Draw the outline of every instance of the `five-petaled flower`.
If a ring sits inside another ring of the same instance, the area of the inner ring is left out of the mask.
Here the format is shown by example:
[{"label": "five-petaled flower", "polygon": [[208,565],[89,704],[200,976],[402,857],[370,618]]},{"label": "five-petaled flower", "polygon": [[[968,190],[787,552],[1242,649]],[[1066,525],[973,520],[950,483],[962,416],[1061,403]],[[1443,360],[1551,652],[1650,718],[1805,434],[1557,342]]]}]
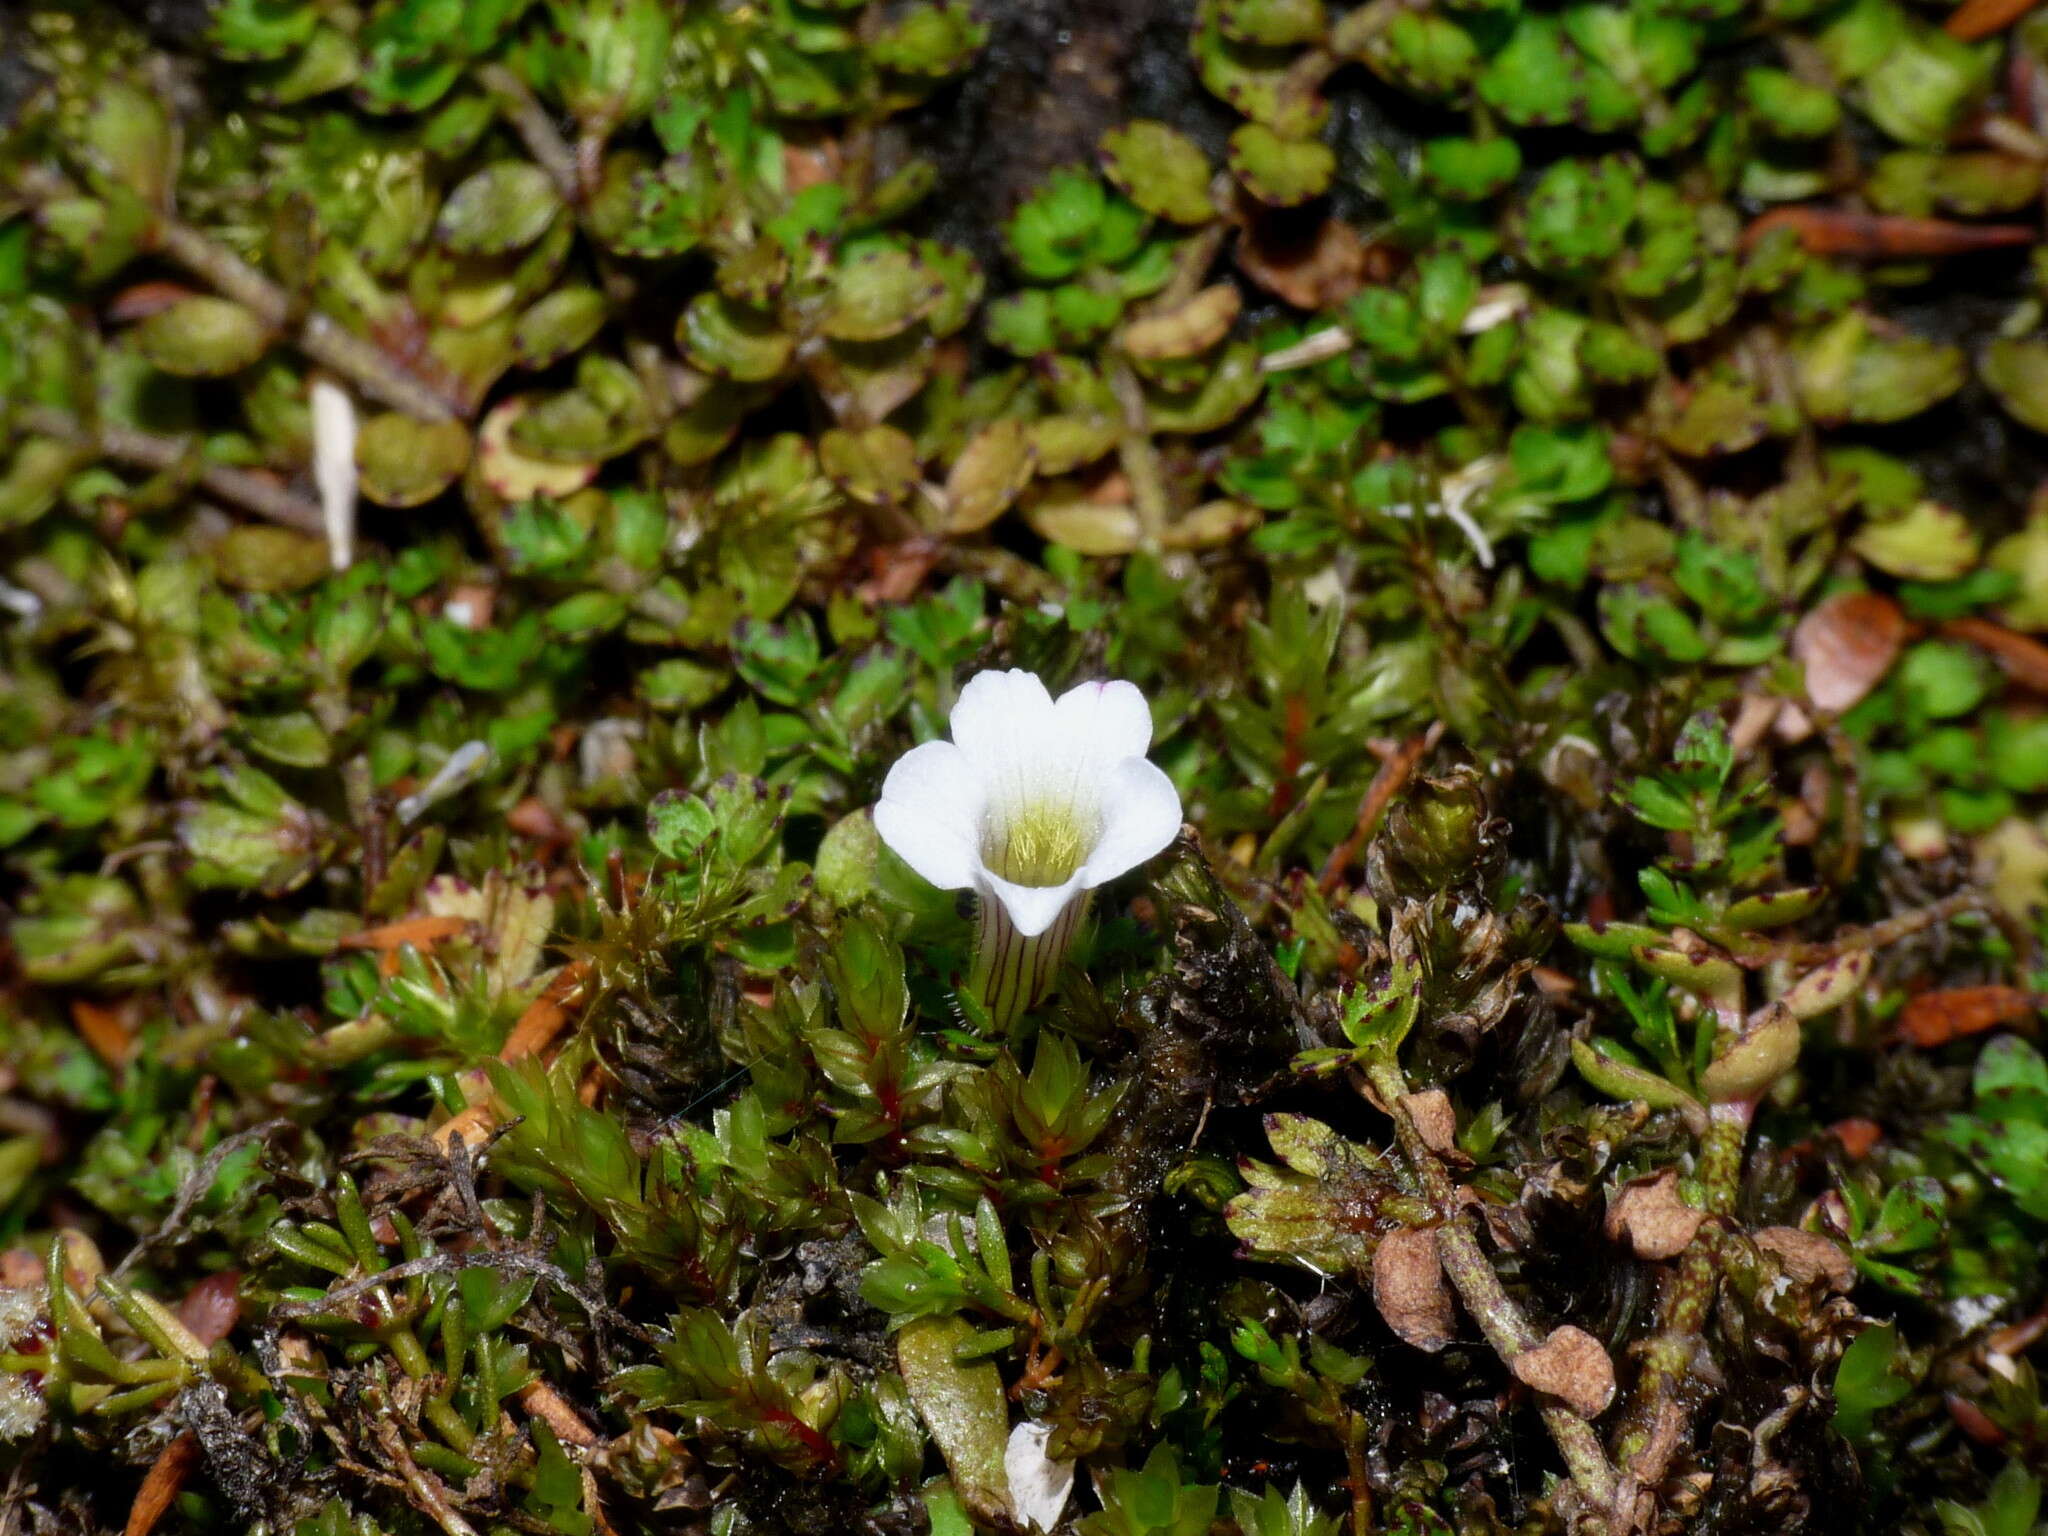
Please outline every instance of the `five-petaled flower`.
[{"label": "five-petaled flower", "polygon": [[1135,685],[1122,681],[1083,683],[1054,700],[1038,677],[1022,670],[979,673],[964,686],[950,717],[952,740],[922,744],[897,761],[888,775],[873,819],[881,839],[920,876],[943,889],[972,889],[980,899],[981,925],[973,981],[993,1016],[1004,1023],[1043,994],[1080,920],[1090,890],[1152,858],[1170,843],[1181,825],[1180,797],[1167,775],[1144,757],[1152,736],[1149,706]]}]

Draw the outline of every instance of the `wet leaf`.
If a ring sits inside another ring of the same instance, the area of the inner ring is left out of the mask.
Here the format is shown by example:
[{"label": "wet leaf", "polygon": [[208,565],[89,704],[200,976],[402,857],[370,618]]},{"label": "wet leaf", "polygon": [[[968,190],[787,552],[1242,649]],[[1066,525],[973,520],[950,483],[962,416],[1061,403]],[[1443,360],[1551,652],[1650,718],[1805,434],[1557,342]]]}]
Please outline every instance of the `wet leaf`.
[{"label": "wet leaf", "polygon": [[896,1339],[896,1360],[913,1403],[944,1457],[955,1488],[979,1522],[994,1525],[1007,1519],[1010,1509],[1010,1493],[1005,1463],[1009,1426],[1001,1376],[994,1363],[984,1360],[962,1365],[956,1352],[973,1337],[973,1326],[963,1317],[916,1318],[903,1327]]},{"label": "wet leaf", "polygon": [[435,223],[438,236],[451,251],[467,255],[502,255],[525,248],[542,238],[563,210],[560,196],[544,171],[529,161],[498,161],[470,175],[450,193]]}]

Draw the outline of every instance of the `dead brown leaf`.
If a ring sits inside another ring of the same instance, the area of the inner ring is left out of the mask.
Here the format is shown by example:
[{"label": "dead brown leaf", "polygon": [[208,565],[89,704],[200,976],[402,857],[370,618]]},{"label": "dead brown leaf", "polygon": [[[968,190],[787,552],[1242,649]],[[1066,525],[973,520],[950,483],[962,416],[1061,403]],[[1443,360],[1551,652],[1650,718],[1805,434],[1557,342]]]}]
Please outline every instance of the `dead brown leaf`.
[{"label": "dead brown leaf", "polygon": [[1373,1254],[1373,1300],[1384,1319],[1402,1341],[1433,1354],[1445,1348],[1453,1338],[1454,1315],[1451,1297],[1441,1271],[1435,1232],[1430,1229],[1399,1229],[1382,1236]]},{"label": "dead brown leaf", "polygon": [[1343,304],[1364,288],[1372,259],[1370,246],[1343,219],[1325,218],[1310,234],[1290,238],[1278,221],[1261,220],[1246,227],[1237,243],[1235,258],[1239,269],[1252,283],[1297,309],[1315,311]]},{"label": "dead brown leaf", "polygon": [[1777,1259],[1788,1275],[1801,1284],[1823,1282],[1832,1290],[1845,1293],[1854,1285],[1855,1271],[1849,1255],[1836,1243],[1822,1235],[1791,1227],[1773,1226],[1757,1230],[1751,1236],[1759,1248]]},{"label": "dead brown leaf", "polygon": [[179,1305],[176,1318],[201,1344],[209,1347],[225,1339],[232,1331],[240,1315],[239,1287],[242,1276],[237,1270],[223,1270],[210,1275],[195,1284]]},{"label": "dead brown leaf", "polygon": [[2031,1019],[2037,1010],[2033,994],[2010,986],[1986,985],[1926,991],[1908,998],[1899,1016],[1900,1031],[1918,1047],[1931,1049],[1963,1037]]},{"label": "dead brown leaf", "polygon": [[1874,592],[1846,592],[1827,599],[1804,616],[1793,633],[1792,654],[1804,665],[1806,690],[1816,709],[1837,714],[1852,707],[1871,691],[1894,663],[1904,642],[1907,621],[1894,600]]},{"label": "dead brown leaf", "polygon": [[1677,1171],[1666,1169],[1650,1177],[1629,1182],[1611,1202],[1606,1217],[1606,1233],[1611,1240],[1629,1242],[1637,1258],[1654,1261],[1672,1259],[1689,1246],[1704,1219],[1704,1213],[1685,1204],[1679,1194]]},{"label": "dead brown leaf", "polygon": [[1175,359],[1193,356],[1214,346],[1226,336],[1242,308],[1241,294],[1235,284],[1221,283],[1205,289],[1173,307],[1135,317],[1124,328],[1123,347],[1130,356],[1143,359]]},{"label": "dead brown leaf", "polygon": [[148,1536],[175,1499],[199,1457],[200,1447],[195,1435],[187,1431],[170,1442],[159,1454],[149,1469],[136,1495],[124,1528],[124,1536]]},{"label": "dead brown leaf", "polygon": [[133,1031],[127,1016],[130,1010],[125,1003],[115,1007],[104,1006],[80,997],[70,999],[70,1011],[74,1025],[91,1049],[107,1066],[120,1068],[132,1057],[135,1043]]},{"label": "dead brown leaf", "polygon": [[1612,1362],[1606,1350],[1594,1336],[1570,1324],[1554,1329],[1543,1343],[1516,1355],[1509,1364],[1517,1378],[1535,1390],[1559,1398],[1581,1416],[1589,1419],[1599,1416],[1611,1402],[1616,1388]]},{"label": "dead brown leaf", "polygon": [[1442,1159],[1461,1165],[1468,1165],[1470,1160],[1456,1145],[1456,1115],[1447,1094],[1441,1089],[1433,1088],[1405,1095],[1401,1101],[1423,1142]]}]

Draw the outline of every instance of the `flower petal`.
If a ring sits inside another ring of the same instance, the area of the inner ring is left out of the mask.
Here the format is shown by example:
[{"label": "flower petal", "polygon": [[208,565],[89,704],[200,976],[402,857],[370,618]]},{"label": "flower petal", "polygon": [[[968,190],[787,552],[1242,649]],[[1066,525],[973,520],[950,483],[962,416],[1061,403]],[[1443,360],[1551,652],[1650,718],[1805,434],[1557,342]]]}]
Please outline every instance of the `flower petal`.
[{"label": "flower petal", "polygon": [[1129,681],[1115,680],[1083,683],[1062,694],[1053,706],[1060,733],[1074,740],[1090,761],[1105,768],[1125,758],[1145,756],[1150,743],[1153,725],[1150,709],[1141,691]]},{"label": "flower petal", "polygon": [[1038,764],[1052,735],[1052,700],[1042,681],[1034,674],[1019,669],[980,672],[964,685],[949,717],[953,741],[984,780],[997,782],[1019,775],[1026,764]]},{"label": "flower petal", "polygon": [[984,797],[979,777],[958,746],[942,740],[918,746],[898,760],[889,772],[872,818],[881,840],[916,873],[940,889],[957,889],[975,885],[980,866],[979,841]]},{"label": "flower petal", "polygon": [[1102,790],[1103,831],[1080,873],[1085,887],[1091,889],[1138,866],[1167,847],[1180,830],[1182,815],[1179,795],[1171,780],[1159,767],[1140,757],[1130,757],[1115,766]]},{"label": "flower petal", "polygon": [[977,885],[985,898],[999,901],[1019,934],[1026,938],[1035,938],[1050,928],[1071,901],[1077,900],[1084,887],[1085,867],[1059,886],[1024,886],[1013,883],[985,870],[981,871]]}]

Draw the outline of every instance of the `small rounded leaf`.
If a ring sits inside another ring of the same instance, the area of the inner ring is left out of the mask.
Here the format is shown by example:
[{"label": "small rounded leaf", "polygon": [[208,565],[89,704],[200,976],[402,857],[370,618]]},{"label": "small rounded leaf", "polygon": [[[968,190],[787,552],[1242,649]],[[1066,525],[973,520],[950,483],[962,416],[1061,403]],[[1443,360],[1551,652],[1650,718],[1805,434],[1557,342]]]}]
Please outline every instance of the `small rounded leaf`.
[{"label": "small rounded leaf", "polygon": [[1967,518],[1956,510],[1930,500],[1922,500],[1900,517],[1866,523],[1851,543],[1856,552],[1876,568],[1900,579],[1927,582],[1950,581],[1967,573],[1976,562],[1980,549],[1979,537]]},{"label": "small rounded leaf", "polygon": [[1033,475],[1036,459],[1025,422],[1007,418],[982,429],[966,445],[948,477],[945,488],[949,512],[947,531],[955,535],[977,532],[993,523],[1015,500]]},{"label": "small rounded leaf", "polygon": [[1203,504],[1177,520],[1164,532],[1163,541],[1170,548],[1188,550],[1222,547],[1251,532],[1262,521],[1258,508],[1234,501],[1218,500]]},{"label": "small rounded leaf", "polygon": [[823,334],[835,340],[861,342],[885,340],[901,333],[933,310],[946,295],[946,284],[907,251],[889,245],[863,251],[839,267],[832,299],[819,325]]},{"label": "small rounded leaf", "polygon": [[1100,143],[1100,156],[1105,176],[1136,205],[1150,214],[1184,225],[1199,225],[1216,216],[1217,209],[1209,191],[1211,168],[1206,157],[1190,138],[1165,123],[1140,119],[1106,132]]},{"label": "small rounded leaf", "polygon": [[920,468],[914,441],[898,428],[879,425],[856,431],[835,428],[825,433],[819,442],[819,461],[824,473],[852,499],[866,505],[897,505],[907,501],[919,478]]},{"label": "small rounded leaf", "polygon": [[360,490],[369,500],[388,507],[413,507],[430,500],[452,485],[469,463],[471,447],[469,433],[458,421],[424,422],[396,412],[385,412],[364,422],[357,438],[356,451]]},{"label": "small rounded leaf", "polygon": [[1123,348],[1133,357],[1143,359],[1174,359],[1191,357],[1218,345],[1228,334],[1241,309],[1243,300],[1235,284],[1223,283],[1209,287],[1176,306],[1131,320],[1123,332]]},{"label": "small rounded leaf", "polygon": [[512,428],[536,401],[532,396],[512,396],[493,409],[485,418],[478,432],[475,468],[485,487],[507,502],[519,502],[542,496],[560,499],[586,487],[596,476],[599,466],[596,462],[568,463],[534,457],[517,450],[512,441]]},{"label": "small rounded leaf", "polygon": [[503,160],[482,168],[459,184],[444,203],[437,221],[438,236],[449,249],[460,254],[499,255],[521,249],[540,239],[563,209],[561,198],[546,173],[529,161]]},{"label": "small rounded leaf", "polygon": [[596,288],[578,285],[561,288],[538,301],[522,314],[514,327],[513,341],[522,365],[533,369],[545,368],[574,354],[595,336],[607,317],[608,306],[604,297]]},{"label": "small rounded leaf", "polygon": [[1112,557],[1128,554],[1140,547],[1143,528],[1134,510],[1129,506],[1078,500],[1040,503],[1027,509],[1027,521],[1043,538],[1087,556]]},{"label": "small rounded leaf", "polygon": [[773,313],[737,303],[716,293],[700,293],[686,308],[678,327],[678,342],[693,364],[705,371],[743,383],[762,382],[778,377],[787,367],[794,353],[795,338],[781,329]]},{"label": "small rounded leaf", "polygon": [[2009,415],[2034,431],[2048,433],[2048,341],[2008,338],[1992,341],[1978,360],[1978,373]]},{"label": "small rounded leaf", "polygon": [[1754,1015],[1743,1035],[1701,1073],[1700,1085],[1711,1102],[1724,1103],[1758,1099],[1796,1062],[1802,1040],[1798,1018],[1782,1004],[1773,1002]]},{"label": "small rounded leaf", "polygon": [[180,299],[143,320],[132,332],[136,347],[162,371],[184,377],[220,377],[236,373],[256,362],[267,348],[272,332],[252,310],[230,300],[207,295],[196,295]]},{"label": "small rounded leaf", "polygon": [[329,553],[325,539],[284,527],[254,524],[234,527],[211,551],[215,573],[223,585],[243,591],[266,593],[295,591],[325,578],[330,568]]},{"label": "small rounded leaf", "polygon": [[1305,203],[1327,190],[1336,165],[1334,151],[1317,139],[1285,139],[1263,123],[1243,123],[1231,136],[1228,153],[1232,171],[1252,195],[1270,206],[1291,207]]}]

